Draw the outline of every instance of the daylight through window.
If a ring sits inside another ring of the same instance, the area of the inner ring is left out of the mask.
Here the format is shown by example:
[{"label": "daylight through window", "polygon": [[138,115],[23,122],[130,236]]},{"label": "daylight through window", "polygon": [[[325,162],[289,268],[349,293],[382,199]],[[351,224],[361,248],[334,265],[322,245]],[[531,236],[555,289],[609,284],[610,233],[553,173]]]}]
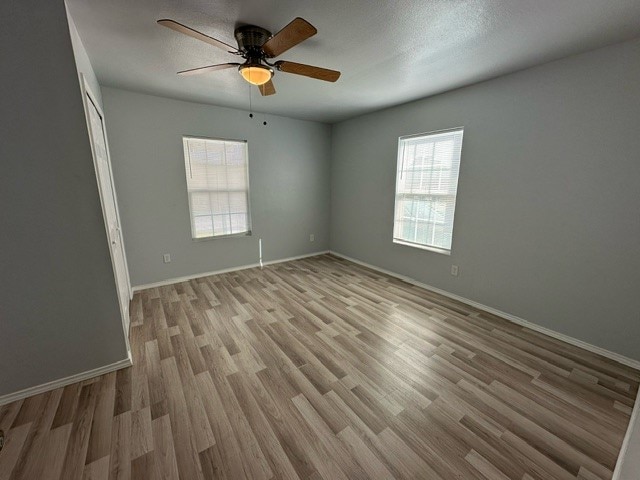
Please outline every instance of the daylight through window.
[{"label": "daylight through window", "polygon": [[462,128],[399,138],[394,223],[394,242],[438,251],[444,253],[450,253],[451,247],[463,132]]},{"label": "daylight through window", "polygon": [[243,141],[218,140],[192,137],[183,137],[186,176],[191,220],[192,237],[196,239],[241,234],[249,234],[251,229],[250,221],[247,142]]}]

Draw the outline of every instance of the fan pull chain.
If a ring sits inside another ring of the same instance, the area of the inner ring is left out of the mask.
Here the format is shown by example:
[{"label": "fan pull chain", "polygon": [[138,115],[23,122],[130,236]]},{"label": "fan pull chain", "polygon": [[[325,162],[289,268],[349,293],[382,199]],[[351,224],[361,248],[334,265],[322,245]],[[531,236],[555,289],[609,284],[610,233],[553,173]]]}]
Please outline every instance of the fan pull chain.
[{"label": "fan pull chain", "polygon": [[[249,103],[250,111],[249,116],[250,118],[254,118],[254,116],[252,106],[252,90],[250,85],[249,90]],[[263,125],[266,126],[267,124],[267,120],[266,113],[263,113]]]}]

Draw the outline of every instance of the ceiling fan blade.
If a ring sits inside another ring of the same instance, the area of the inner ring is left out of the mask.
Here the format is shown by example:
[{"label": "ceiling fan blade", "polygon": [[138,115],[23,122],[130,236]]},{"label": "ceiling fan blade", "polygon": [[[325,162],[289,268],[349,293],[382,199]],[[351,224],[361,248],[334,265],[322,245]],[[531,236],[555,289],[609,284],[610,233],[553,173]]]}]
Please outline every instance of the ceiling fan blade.
[{"label": "ceiling fan blade", "polygon": [[304,19],[297,17],[262,45],[263,52],[269,57],[277,57],[289,49],[316,34],[318,30]]},{"label": "ceiling fan blade", "polygon": [[213,65],[191,69],[181,71],[177,72],[178,75],[182,75],[184,76],[200,74],[214,71],[226,69],[239,66],[239,63],[227,63],[221,64]]},{"label": "ceiling fan blade", "polygon": [[258,86],[258,90],[259,89],[262,96],[267,96],[272,95],[276,93],[275,87],[272,81],[273,80],[270,80],[264,84]]},{"label": "ceiling fan blade", "polygon": [[286,61],[279,61],[274,64],[278,70],[283,72],[306,76],[312,78],[330,82],[334,82],[337,81],[341,74],[339,71],[337,71],[309,65]]},{"label": "ceiling fan blade", "polygon": [[161,25],[194,38],[232,53],[237,52],[237,48],[193,29],[171,19],[161,19],[156,22]]}]

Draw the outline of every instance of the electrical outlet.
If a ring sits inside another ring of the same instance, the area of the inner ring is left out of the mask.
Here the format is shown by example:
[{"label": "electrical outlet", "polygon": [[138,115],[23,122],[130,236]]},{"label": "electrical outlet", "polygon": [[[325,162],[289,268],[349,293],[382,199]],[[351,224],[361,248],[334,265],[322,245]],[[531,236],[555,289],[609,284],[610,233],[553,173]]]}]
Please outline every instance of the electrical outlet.
[{"label": "electrical outlet", "polygon": [[315,236],[314,234],[310,234],[309,239],[310,242],[314,242],[315,240]]},{"label": "electrical outlet", "polygon": [[451,268],[451,275],[456,276],[458,276],[458,266],[456,265],[452,265]]},{"label": "electrical outlet", "polygon": [[171,255],[168,253],[163,255],[163,260],[165,264],[171,262]]}]

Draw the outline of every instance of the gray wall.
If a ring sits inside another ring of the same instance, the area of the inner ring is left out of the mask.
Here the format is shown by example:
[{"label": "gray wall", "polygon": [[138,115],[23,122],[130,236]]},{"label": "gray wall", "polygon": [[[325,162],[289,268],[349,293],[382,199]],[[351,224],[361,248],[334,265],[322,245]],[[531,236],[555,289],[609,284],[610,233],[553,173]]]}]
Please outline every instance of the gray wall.
[{"label": "gray wall", "polygon": [[0,2],[0,16],[4,23],[0,33],[0,54],[4,67],[0,76],[0,156],[2,168],[0,185],[0,395],[9,393],[116,362],[127,357],[115,286],[81,98],[64,5],[61,1],[20,0]]},{"label": "gray wall", "polygon": [[[640,357],[640,41],[633,41],[569,58],[448,93],[336,124],[333,128],[331,249],[523,318],[537,324],[636,359]],[[392,244],[395,172],[398,136],[464,125],[465,130],[452,252],[449,256]],[[459,265],[459,277],[450,276],[450,265]]]},{"label": "gray wall", "polygon": [[[263,257],[265,261],[306,254],[328,249],[329,239],[330,163],[330,127],[325,124],[267,115],[268,126],[262,125],[262,115],[250,120],[247,112],[174,100],[103,87],[102,91],[108,135],[131,281],[134,286],[189,275],[255,263],[258,259],[258,238],[263,238]],[[210,137],[248,140],[251,208],[253,236],[192,241],[191,236],[182,142],[182,134]],[[172,263],[163,264],[163,253],[171,253]],[[315,243],[309,241],[309,234],[315,234]]]}]

